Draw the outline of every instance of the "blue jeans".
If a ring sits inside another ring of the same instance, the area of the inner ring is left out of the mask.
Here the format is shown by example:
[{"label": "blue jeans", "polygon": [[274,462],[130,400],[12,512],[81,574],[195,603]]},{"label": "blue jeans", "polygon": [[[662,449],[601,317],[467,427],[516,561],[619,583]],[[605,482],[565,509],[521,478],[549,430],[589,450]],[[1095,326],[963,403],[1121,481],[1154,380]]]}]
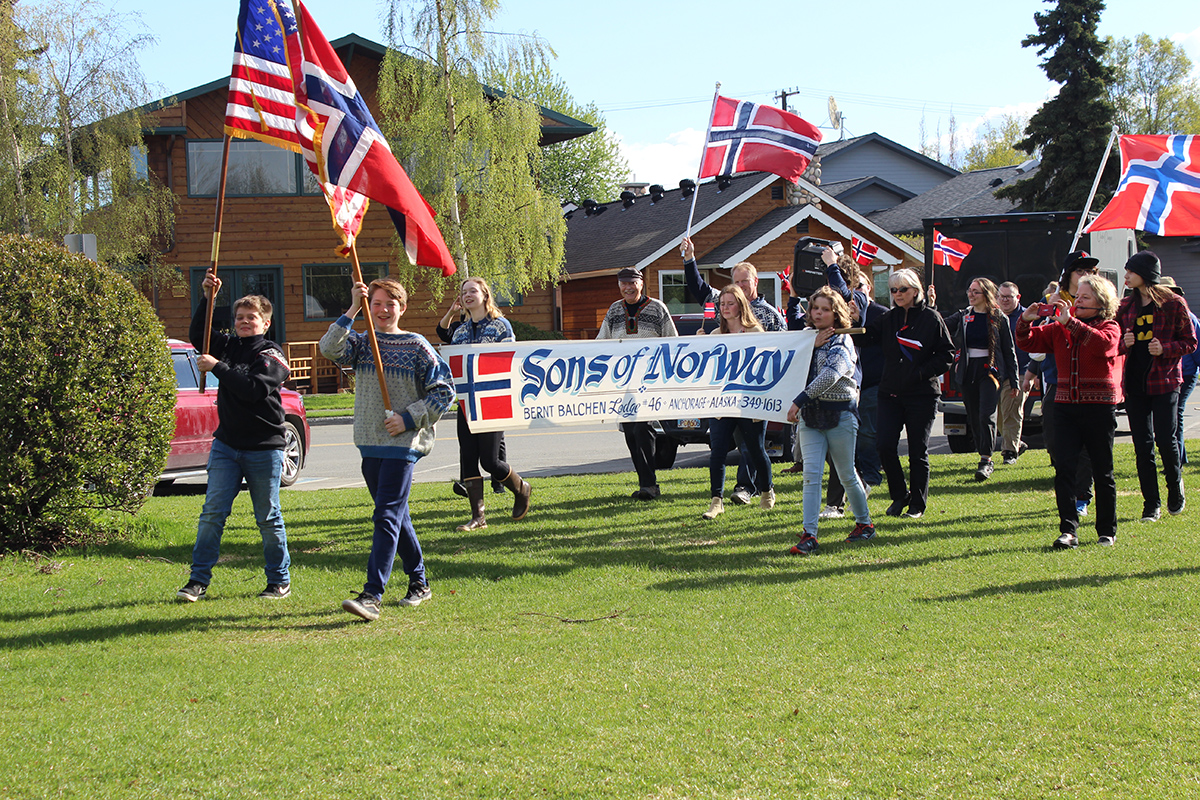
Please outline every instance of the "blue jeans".
[{"label": "blue jeans", "polygon": [[244,478],[247,484],[263,543],[267,583],[289,584],[290,555],[287,548],[286,533],[279,501],[279,492],[283,455],[283,450],[237,450],[219,440],[214,440],[207,469],[208,479],[205,503],[199,517],[197,537],[193,552],[191,580],[207,585],[211,582],[212,568],[218,561],[224,525]]},{"label": "blue jeans", "polygon": [[843,411],[838,426],[828,430],[811,429],[801,421],[798,427],[804,466],[803,503],[803,530],[813,536],[817,535],[819,514],[821,510],[822,482],[827,452],[829,454],[846,490],[848,502],[857,523],[871,524],[866,494],[854,466],[854,457],[858,426],[858,418],[853,411]]},{"label": "blue jeans", "polygon": [[375,504],[373,518],[374,530],[372,547],[367,566],[367,578],[363,591],[378,598],[382,598],[392,571],[395,558],[399,556],[410,583],[426,583],[422,550],[411,521],[408,505],[414,462],[398,459],[383,459],[363,456],[362,474]]},{"label": "blue jeans", "polygon": [[1175,438],[1178,445],[1181,466],[1188,464],[1188,459],[1184,439],[1184,416],[1187,401],[1196,385],[1197,379],[1197,373],[1193,372],[1190,376],[1185,374],[1179,392],[1177,415],[1177,424],[1175,434]]},{"label": "blue jeans", "polygon": [[710,488],[712,497],[724,497],[725,463],[735,430],[741,433],[744,445],[742,450],[743,460],[748,461],[755,482],[753,488],[760,492],[764,492],[772,488],[771,466],[765,448],[766,421],[732,417],[709,420],[710,452]]}]

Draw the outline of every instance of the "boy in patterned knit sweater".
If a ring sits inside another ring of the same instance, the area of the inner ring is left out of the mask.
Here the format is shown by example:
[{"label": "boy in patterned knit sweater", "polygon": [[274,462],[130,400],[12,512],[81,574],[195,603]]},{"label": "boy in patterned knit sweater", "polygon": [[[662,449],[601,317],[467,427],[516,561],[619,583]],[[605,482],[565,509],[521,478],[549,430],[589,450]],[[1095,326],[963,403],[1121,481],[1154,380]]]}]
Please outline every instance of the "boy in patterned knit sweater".
[{"label": "boy in patterned knit sweater", "polygon": [[[354,440],[362,456],[362,473],[375,504],[373,540],[363,592],[341,604],[343,609],[371,622],[379,617],[380,606],[397,554],[408,577],[408,593],[399,603],[413,607],[431,597],[421,548],[409,516],[408,501],[415,462],[433,449],[434,425],[453,401],[454,391],[450,369],[422,336],[399,329],[400,318],[406,310],[407,295],[403,285],[392,279],[379,279],[370,284],[356,283],[352,289],[352,304],[319,341],[322,354],[335,363],[356,368]],[[351,327],[365,296],[375,328],[392,408],[385,408],[367,335],[354,333]]]}]

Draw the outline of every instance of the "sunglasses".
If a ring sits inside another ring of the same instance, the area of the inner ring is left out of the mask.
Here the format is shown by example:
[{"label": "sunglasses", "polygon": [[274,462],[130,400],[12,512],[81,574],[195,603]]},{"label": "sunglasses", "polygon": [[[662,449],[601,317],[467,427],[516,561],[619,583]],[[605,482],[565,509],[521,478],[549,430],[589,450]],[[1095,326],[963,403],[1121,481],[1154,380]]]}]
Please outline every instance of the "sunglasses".
[{"label": "sunglasses", "polygon": [[906,293],[912,289],[912,287],[904,286],[900,287],[889,287],[889,292],[892,294],[898,294]]}]

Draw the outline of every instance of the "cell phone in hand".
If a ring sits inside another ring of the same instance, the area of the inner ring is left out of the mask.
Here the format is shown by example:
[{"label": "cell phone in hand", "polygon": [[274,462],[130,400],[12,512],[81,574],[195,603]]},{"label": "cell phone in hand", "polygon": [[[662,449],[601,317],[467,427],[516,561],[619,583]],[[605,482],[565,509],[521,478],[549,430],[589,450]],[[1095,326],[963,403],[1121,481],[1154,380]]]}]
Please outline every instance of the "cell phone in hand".
[{"label": "cell phone in hand", "polygon": [[1052,303],[1040,303],[1038,309],[1038,314],[1043,317],[1054,316],[1058,316],[1058,307]]}]

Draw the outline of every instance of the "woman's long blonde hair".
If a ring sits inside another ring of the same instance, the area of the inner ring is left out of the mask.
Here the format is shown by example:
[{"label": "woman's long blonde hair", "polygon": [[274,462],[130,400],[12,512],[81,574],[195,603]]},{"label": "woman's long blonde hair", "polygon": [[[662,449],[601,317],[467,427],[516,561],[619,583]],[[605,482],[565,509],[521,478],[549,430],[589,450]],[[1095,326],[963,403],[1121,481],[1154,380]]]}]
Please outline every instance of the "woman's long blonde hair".
[{"label": "woman's long blonde hair", "polygon": [[504,316],[497,305],[495,304],[489,284],[483,277],[472,276],[463,280],[460,286],[460,297],[462,287],[469,282],[473,282],[477,284],[484,296],[485,316],[490,319],[493,319]]},{"label": "woman's long blonde hair", "polygon": [[717,298],[717,311],[719,319],[720,333],[730,333],[728,322],[720,312],[720,302],[722,297],[727,294],[731,295],[736,299],[739,306],[739,312],[740,322],[745,332],[762,332],[763,328],[754,315],[750,304],[741,288],[735,284],[731,284],[722,289]]}]

